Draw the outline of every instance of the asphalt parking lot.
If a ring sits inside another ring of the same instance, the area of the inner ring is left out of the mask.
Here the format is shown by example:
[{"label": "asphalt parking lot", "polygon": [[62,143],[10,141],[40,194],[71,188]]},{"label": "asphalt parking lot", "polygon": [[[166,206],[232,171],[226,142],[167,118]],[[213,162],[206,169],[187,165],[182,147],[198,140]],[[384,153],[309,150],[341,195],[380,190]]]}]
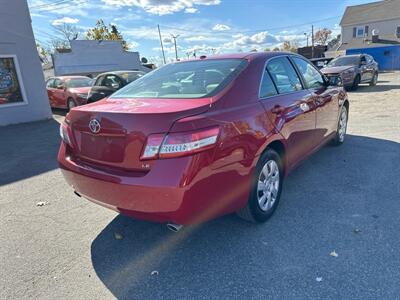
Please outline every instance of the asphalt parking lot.
[{"label": "asphalt parking lot", "polygon": [[311,298],[392,299],[400,296],[400,109],[400,72],[381,74],[377,87],[361,86],[357,92],[350,92],[350,118],[347,139],[342,147],[325,147],[293,172],[285,182],[281,202],[273,218],[265,224],[257,225],[244,222],[233,215],[224,217],[174,234],[162,225],[136,221],[122,216],[77,197],[65,183],[57,166],[56,157],[59,143],[58,124],[64,113],[56,110],[54,120],[0,128],[0,299],[161,299],[190,299],[254,298],[297,299]]}]

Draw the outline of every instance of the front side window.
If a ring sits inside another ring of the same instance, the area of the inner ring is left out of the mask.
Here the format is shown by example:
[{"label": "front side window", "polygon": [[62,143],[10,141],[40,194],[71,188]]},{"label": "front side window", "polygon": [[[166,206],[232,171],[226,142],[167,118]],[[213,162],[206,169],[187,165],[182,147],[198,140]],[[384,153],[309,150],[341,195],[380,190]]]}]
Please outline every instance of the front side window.
[{"label": "front side window", "polygon": [[273,82],[274,82],[279,94],[292,92],[302,90],[302,85],[300,80],[296,72],[287,57],[278,57],[280,58],[275,58],[270,61],[267,66],[268,71],[272,78]]},{"label": "front side window", "polygon": [[102,76],[97,77],[94,85],[97,86],[101,86],[102,84],[103,78],[104,80],[104,75]]},{"label": "front side window", "polygon": [[302,75],[305,81],[307,88],[319,88],[323,86],[324,86],[324,81],[323,77],[314,67],[314,66],[302,59],[297,57],[292,57],[293,60],[299,71]]},{"label": "front side window", "polygon": [[134,81],[122,89],[115,93],[109,98],[157,98],[188,99],[208,97],[213,96],[224,88],[247,64],[246,60],[240,59],[216,59],[214,60],[203,60],[182,62],[169,64],[145,75]]},{"label": "front side window", "polygon": [[260,87],[260,93],[259,97],[262,98],[273,96],[277,94],[277,91],[271,78],[266,68],[265,70],[262,79]]}]

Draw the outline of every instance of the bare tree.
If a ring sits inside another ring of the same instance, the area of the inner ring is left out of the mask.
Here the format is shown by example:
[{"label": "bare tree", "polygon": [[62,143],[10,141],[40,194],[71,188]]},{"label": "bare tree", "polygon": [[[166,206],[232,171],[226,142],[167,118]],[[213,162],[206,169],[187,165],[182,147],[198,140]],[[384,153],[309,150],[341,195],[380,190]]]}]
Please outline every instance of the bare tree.
[{"label": "bare tree", "polygon": [[70,49],[70,41],[78,39],[79,36],[81,32],[77,27],[70,24],[64,23],[57,25],[53,25],[54,33],[55,31],[54,38],[51,39],[51,43],[54,49]]},{"label": "bare tree", "polygon": [[332,31],[326,28],[325,28],[318,30],[314,35],[314,40],[317,44],[322,45],[326,45],[326,42],[330,39]]}]

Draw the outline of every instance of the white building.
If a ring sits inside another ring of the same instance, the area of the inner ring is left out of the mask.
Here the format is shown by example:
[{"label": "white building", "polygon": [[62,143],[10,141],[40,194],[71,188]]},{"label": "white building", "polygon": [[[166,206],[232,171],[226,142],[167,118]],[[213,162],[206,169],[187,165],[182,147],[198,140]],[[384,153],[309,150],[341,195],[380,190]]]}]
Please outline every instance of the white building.
[{"label": "white building", "polygon": [[[347,7],[340,23],[341,27],[341,50],[353,48],[362,48],[391,45],[400,45],[400,0],[385,0],[381,1]],[[373,40],[374,33],[377,37],[377,41]]]},{"label": "white building", "polygon": [[70,41],[71,50],[59,52],[56,51],[53,56],[54,76],[71,75],[94,75],[108,71],[125,70],[139,70],[147,72],[149,69],[142,66],[138,52],[125,51],[122,46],[121,42],[117,41],[78,40]]},{"label": "white building", "polygon": [[40,61],[35,42],[31,25],[31,20],[26,0],[0,0],[0,126],[9,124],[33,121],[43,119],[50,118],[51,114]]}]

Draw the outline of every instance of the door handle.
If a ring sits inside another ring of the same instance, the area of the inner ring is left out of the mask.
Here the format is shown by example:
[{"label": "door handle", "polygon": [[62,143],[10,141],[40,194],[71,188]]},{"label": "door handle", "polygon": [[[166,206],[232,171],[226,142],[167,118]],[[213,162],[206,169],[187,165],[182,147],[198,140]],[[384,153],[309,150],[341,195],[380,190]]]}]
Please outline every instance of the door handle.
[{"label": "door handle", "polygon": [[271,110],[272,113],[276,114],[280,114],[284,111],[284,107],[283,107],[279,105],[275,105]]}]

